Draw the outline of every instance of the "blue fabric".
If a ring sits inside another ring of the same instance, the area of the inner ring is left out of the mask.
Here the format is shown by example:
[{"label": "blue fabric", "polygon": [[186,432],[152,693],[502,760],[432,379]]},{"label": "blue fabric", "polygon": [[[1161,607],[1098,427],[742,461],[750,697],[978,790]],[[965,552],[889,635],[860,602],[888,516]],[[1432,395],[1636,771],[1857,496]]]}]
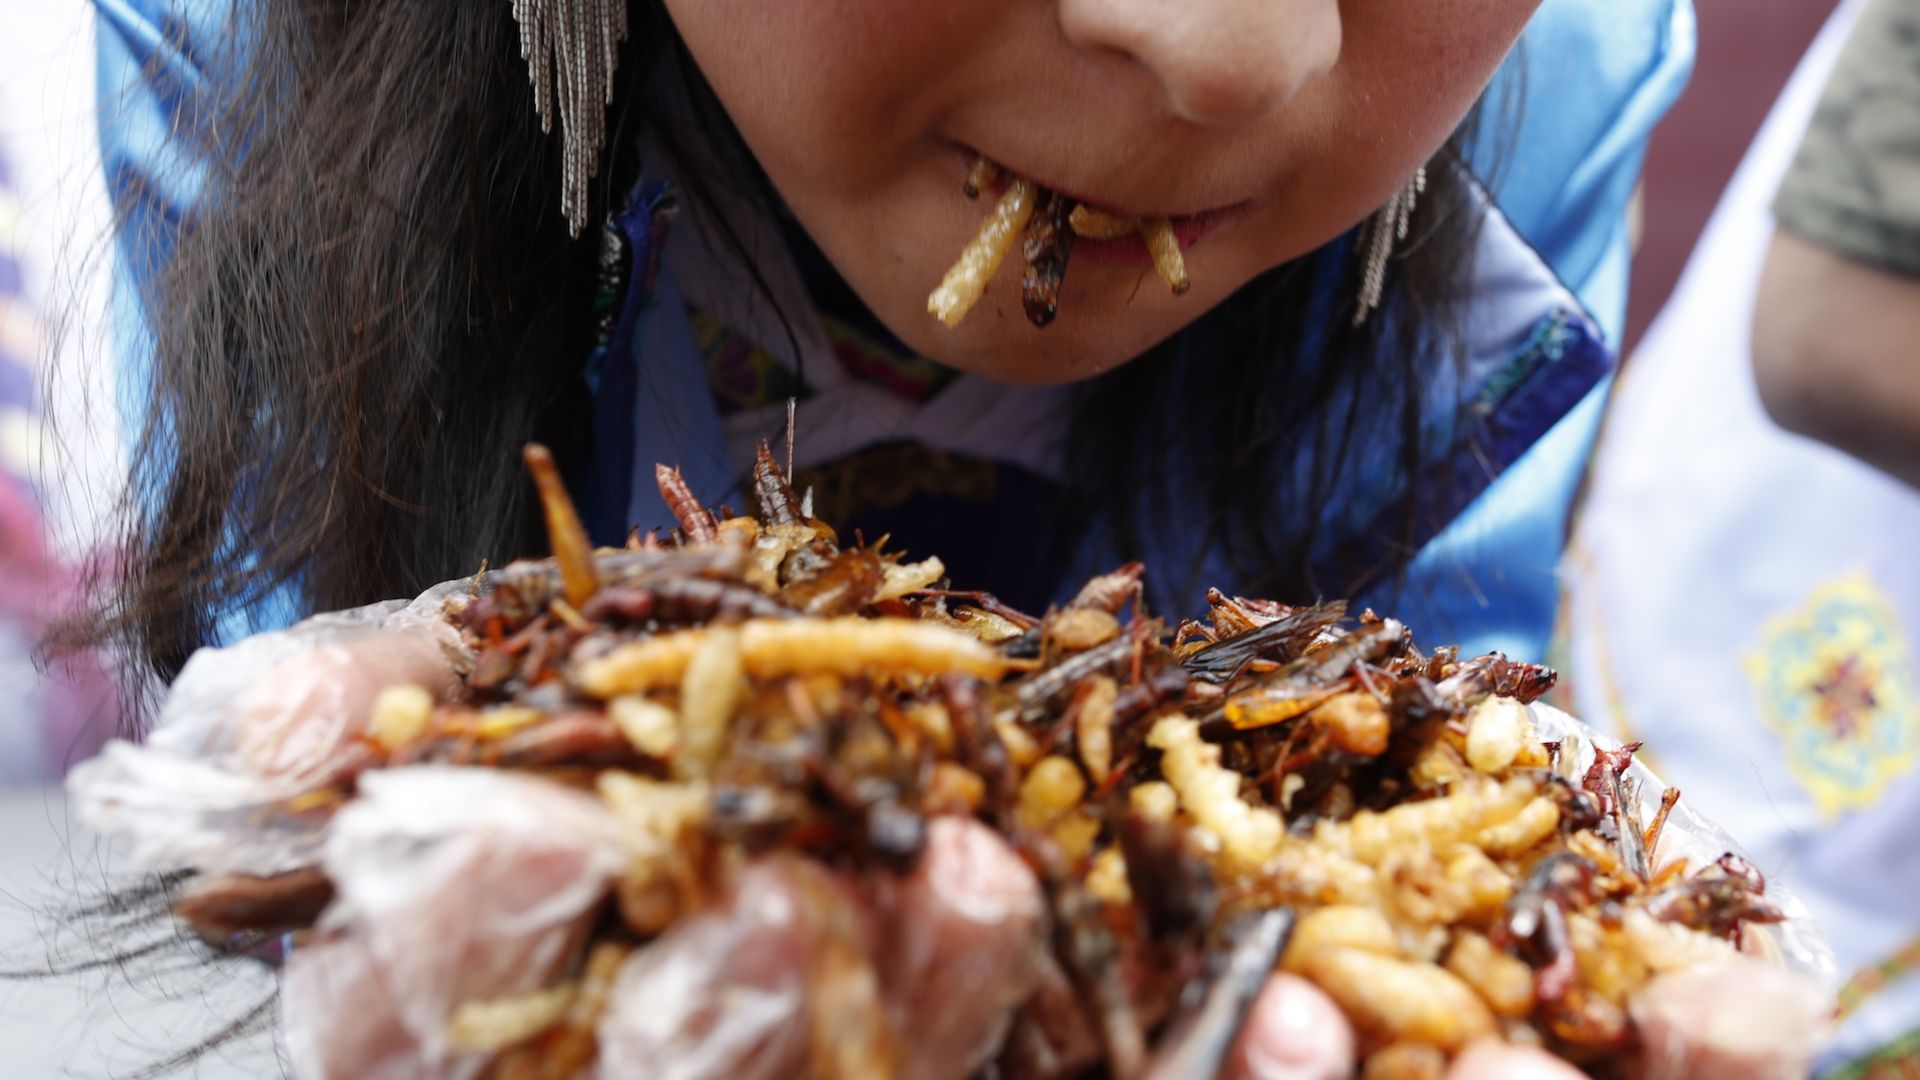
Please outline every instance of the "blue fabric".
[{"label": "blue fabric", "polygon": [[[110,198],[123,217],[117,237],[118,289],[140,295],[170,254],[174,237],[205,186],[207,163],[199,157],[193,140],[202,133],[197,122],[212,113],[213,78],[220,69],[212,58],[237,56],[236,24],[230,0],[97,0],[97,84],[100,149]],[[122,337],[119,350],[121,385],[134,393],[123,395],[123,405],[143,405],[149,380],[150,348],[145,340]]]},{"label": "blue fabric", "polygon": [[[1494,89],[1518,103],[1518,129],[1487,132],[1472,158],[1508,219],[1588,309],[1606,341],[1617,343],[1624,319],[1627,271],[1626,212],[1647,136],[1684,85],[1693,55],[1694,16],[1687,0],[1545,0]],[[221,79],[222,59],[242,52],[247,28],[229,0],[93,0],[99,12],[101,146],[110,191],[128,213],[118,249],[122,286],[115,300],[122,397],[131,426],[145,414],[151,347],[138,297],[197,202],[206,169],[174,135],[191,129]],[[1543,654],[1557,594],[1555,573],[1570,506],[1604,404],[1604,382],[1548,429],[1420,553],[1394,606],[1434,639],[1458,640],[1471,649],[1494,647],[1531,659]],[[713,406],[681,319],[646,318],[632,328],[641,365],[629,461],[679,460],[697,492],[707,495],[732,484]],[[284,610],[228,624],[235,631],[284,619]],[[661,280],[660,307],[671,310],[673,282]],[[1169,563],[1193,567],[1206,560],[1194,559],[1169,554]]]},{"label": "blue fabric", "polygon": [[1638,182],[1647,138],[1683,89],[1690,74],[1696,50],[1696,22],[1691,0],[1545,0],[1510,60],[1489,88],[1492,102],[1510,101],[1517,113],[1518,127],[1504,131],[1489,122],[1471,156],[1477,171],[1488,180],[1501,211],[1593,312],[1610,341],[1619,342],[1624,321],[1629,255],[1625,209]]},{"label": "blue fabric", "polygon": [[[1624,323],[1629,259],[1626,213],[1640,173],[1647,138],[1684,87],[1695,54],[1694,13],[1687,0],[1546,0],[1489,92],[1488,123],[1468,157],[1499,208],[1489,229],[1511,229],[1538,257],[1534,274],[1557,279],[1583,312],[1547,305],[1538,311],[1544,326],[1563,316],[1580,331],[1566,359],[1537,372],[1524,344],[1505,360],[1508,370],[1470,372],[1465,386],[1442,381],[1428,397],[1438,425],[1424,433],[1428,455],[1455,432],[1447,421],[1447,394],[1527,377],[1466,441],[1446,449],[1438,468],[1417,481],[1422,510],[1436,509],[1427,486],[1440,486],[1437,503],[1458,514],[1423,543],[1400,581],[1358,599],[1404,618],[1428,644],[1452,641],[1469,654],[1494,651],[1534,661],[1545,658],[1559,597],[1558,567],[1572,504],[1597,432]],[[1365,527],[1394,493],[1364,481],[1336,490],[1333,507],[1279,512],[1322,513],[1328,541],[1314,556],[1323,583],[1352,580],[1341,571],[1374,564],[1385,552]],[[1183,597],[1200,585],[1233,581],[1225,559],[1171,528],[1154,537],[1148,564]],[[1370,456],[1361,431],[1360,475],[1383,475],[1391,464]],[[1476,492],[1462,509],[1450,488]],[[1103,557],[1094,551],[1078,569],[1090,570]]]},{"label": "blue fabric", "polygon": [[[1696,22],[1690,0],[1546,0],[1524,37],[1519,55],[1496,80],[1495,93],[1518,93],[1521,113],[1517,132],[1486,132],[1476,157],[1504,214],[1584,303],[1616,351],[1623,334],[1630,255],[1626,211],[1640,174],[1647,138],[1686,85],[1696,51]],[[1531,660],[1544,659],[1559,597],[1558,561],[1567,537],[1571,507],[1597,433],[1611,380],[1596,387],[1416,557],[1395,608],[1430,641],[1457,641],[1470,653],[1496,650]]]},{"label": "blue fabric", "polygon": [[586,378],[594,397],[594,447],[590,473],[579,492],[580,512],[589,532],[602,544],[619,545],[635,522],[628,510],[633,490],[636,412],[631,403],[637,399],[641,377],[633,342],[645,315],[656,300],[660,264],[670,221],[678,209],[674,194],[666,181],[637,184],[625,209],[612,216],[603,234],[602,267],[619,296],[603,298],[618,307],[587,365]]},{"label": "blue fabric", "polygon": [[[115,343],[117,402],[124,442],[132,447],[147,419],[152,389],[153,338],[147,308],[148,292],[201,199],[210,164],[199,154],[210,131],[205,125],[220,113],[217,95],[235,86],[233,73],[243,66],[253,31],[248,6],[229,0],[93,0],[97,15],[97,107],[101,158],[109,196],[120,218],[115,255],[115,281],[109,311]],[[285,590],[248,609],[223,613],[217,635],[223,642],[291,622],[298,612]]]}]

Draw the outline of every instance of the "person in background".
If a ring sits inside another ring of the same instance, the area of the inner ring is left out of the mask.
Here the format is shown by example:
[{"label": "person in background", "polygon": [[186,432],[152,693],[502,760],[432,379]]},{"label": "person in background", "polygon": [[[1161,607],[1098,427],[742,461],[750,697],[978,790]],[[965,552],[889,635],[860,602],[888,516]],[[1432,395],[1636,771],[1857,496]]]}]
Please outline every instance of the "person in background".
[{"label": "person in background", "polygon": [[1846,0],[1807,55],[1725,194],[1673,296],[1622,371],[1565,566],[1563,692],[1572,711],[1623,739],[1646,739],[1642,757],[1696,809],[1732,827],[1762,870],[1803,899],[1832,941],[1842,985],[1837,1033],[1818,1063],[1819,1075],[1839,1080],[1916,1075],[1920,1068],[1920,781],[1920,493],[1842,452],[1780,430],[1768,413],[1913,483],[1920,441],[1920,282],[1888,267],[1920,268],[1920,5],[1913,0]]},{"label": "person in background", "polygon": [[1912,485],[1920,487],[1920,0],[1877,0],[1868,10],[1839,64],[1774,206],[1780,228],[1770,249],[1756,307],[1753,358],[1758,390],[1770,416],[1783,427],[1837,447]]}]

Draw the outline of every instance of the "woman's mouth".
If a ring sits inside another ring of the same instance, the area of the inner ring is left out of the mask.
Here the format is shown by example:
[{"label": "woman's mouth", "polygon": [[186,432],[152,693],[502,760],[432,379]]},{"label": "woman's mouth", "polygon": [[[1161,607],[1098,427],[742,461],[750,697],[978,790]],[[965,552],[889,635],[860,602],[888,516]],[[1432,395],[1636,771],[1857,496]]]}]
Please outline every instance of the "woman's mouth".
[{"label": "woman's mouth", "polygon": [[994,197],[995,203],[976,235],[929,298],[928,311],[950,326],[956,326],[985,292],[990,280],[1017,243],[1028,266],[1021,285],[1026,312],[1036,328],[1049,325],[1057,312],[1058,294],[1070,258],[1076,253],[1095,262],[1153,267],[1174,294],[1184,294],[1190,285],[1183,252],[1245,209],[1247,202],[1181,215],[1132,214],[1016,174],[981,154],[969,158],[961,190],[967,198]]},{"label": "woman's mouth", "polygon": [[[1097,262],[1147,266],[1152,265],[1152,257],[1137,225],[1164,217],[1183,252],[1215,229],[1244,212],[1250,206],[1250,200],[1189,213],[1164,214],[1132,212],[1076,192],[1052,185],[1045,178],[1031,177],[1035,187],[1071,202],[1076,208],[1074,255]],[[989,192],[996,198],[1001,197],[1017,174],[972,151],[963,151],[969,164],[967,181],[962,191]],[[989,171],[987,186],[979,187],[983,162]]]},{"label": "woman's mouth", "polygon": [[[1152,265],[1154,258],[1139,234],[1114,237],[1102,237],[1083,233],[1076,236],[1075,249],[1076,257],[1102,263],[1142,266]],[[1165,219],[1180,250],[1184,252],[1206,236],[1244,211],[1246,203],[1193,214],[1175,216]]]}]

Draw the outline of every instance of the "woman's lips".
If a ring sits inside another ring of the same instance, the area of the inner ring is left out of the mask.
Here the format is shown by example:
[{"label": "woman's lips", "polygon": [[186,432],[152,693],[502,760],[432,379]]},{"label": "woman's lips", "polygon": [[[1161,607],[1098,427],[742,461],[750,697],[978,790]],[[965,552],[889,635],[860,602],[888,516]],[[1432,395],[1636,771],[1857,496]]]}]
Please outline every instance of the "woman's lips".
[{"label": "woman's lips", "polygon": [[[1073,244],[1074,258],[1109,264],[1152,266],[1152,258],[1143,240],[1137,235],[1106,239],[1076,235]],[[1251,205],[1251,199],[1237,203],[1193,213],[1167,216],[1182,251],[1187,250],[1211,233],[1241,216]],[[1002,165],[990,191],[982,192],[983,197],[997,198],[1004,194],[1014,177],[1025,176],[1039,188],[1114,217],[1145,221],[1154,215],[1135,214],[1051,185],[1045,181]],[[964,179],[980,155],[975,151],[960,146],[958,156],[961,163],[960,180]]]},{"label": "woman's lips", "polygon": [[[1076,236],[1073,245],[1074,258],[1097,262],[1144,266],[1152,266],[1152,259],[1142,238],[1136,235],[1112,239],[1098,239]],[[1202,238],[1241,215],[1248,204],[1243,203],[1232,207],[1169,218],[1169,222],[1182,251],[1188,250]]]}]

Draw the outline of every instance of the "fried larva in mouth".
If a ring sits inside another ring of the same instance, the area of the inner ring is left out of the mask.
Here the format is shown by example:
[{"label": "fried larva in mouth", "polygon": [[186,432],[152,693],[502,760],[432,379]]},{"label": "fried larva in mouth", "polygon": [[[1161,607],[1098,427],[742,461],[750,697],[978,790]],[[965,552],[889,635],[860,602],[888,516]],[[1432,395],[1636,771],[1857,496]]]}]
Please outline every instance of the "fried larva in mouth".
[{"label": "fried larva in mouth", "polygon": [[1036,189],[1029,181],[1016,178],[996,204],[977,234],[929,297],[927,309],[949,327],[956,327],[983,295],[991,278],[1013,248],[1032,216],[1036,201]]},{"label": "fried larva in mouth", "polygon": [[1041,205],[1030,221],[1025,234],[1022,252],[1028,264],[1022,284],[1023,306],[1030,321],[1037,329],[1049,325],[1057,314],[1059,293],[1071,254],[1074,236],[1068,220],[1075,204],[1070,200],[1048,192],[1041,192]]},{"label": "fried larva in mouth", "polygon": [[1179,243],[1168,218],[1130,219],[1081,204],[1074,207],[1069,219],[1072,230],[1077,236],[1093,240],[1113,240],[1135,235],[1140,236],[1151,254],[1156,271],[1176,296],[1188,291],[1190,284]]},{"label": "fried larva in mouth", "polygon": [[1166,216],[1136,219],[1091,207],[1008,173],[983,154],[972,163],[961,192],[972,200],[1010,176],[1010,183],[963,252],[929,296],[928,311],[949,327],[956,327],[983,296],[991,280],[1012,249],[1016,237],[1023,237],[1023,255],[1028,265],[1022,280],[1023,307],[1035,328],[1050,326],[1057,315],[1059,294],[1075,238],[1106,242],[1138,236],[1151,257],[1155,270],[1175,296],[1185,294],[1191,286],[1178,238]]},{"label": "fried larva in mouth", "polygon": [[1153,259],[1155,270],[1175,295],[1183,295],[1190,289],[1190,283],[1179,242],[1168,219],[1164,217],[1151,218],[1142,225],[1141,234]]},{"label": "fried larva in mouth", "polygon": [[1000,177],[1000,168],[988,158],[982,155],[975,161],[963,186],[963,194],[969,199],[977,199],[981,192],[990,190]]},{"label": "fried larva in mouth", "polygon": [[1069,219],[1072,229],[1077,236],[1093,240],[1113,240],[1135,235],[1140,231],[1138,220],[1119,216],[1094,208],[1083,203],[1074,207]]}]

